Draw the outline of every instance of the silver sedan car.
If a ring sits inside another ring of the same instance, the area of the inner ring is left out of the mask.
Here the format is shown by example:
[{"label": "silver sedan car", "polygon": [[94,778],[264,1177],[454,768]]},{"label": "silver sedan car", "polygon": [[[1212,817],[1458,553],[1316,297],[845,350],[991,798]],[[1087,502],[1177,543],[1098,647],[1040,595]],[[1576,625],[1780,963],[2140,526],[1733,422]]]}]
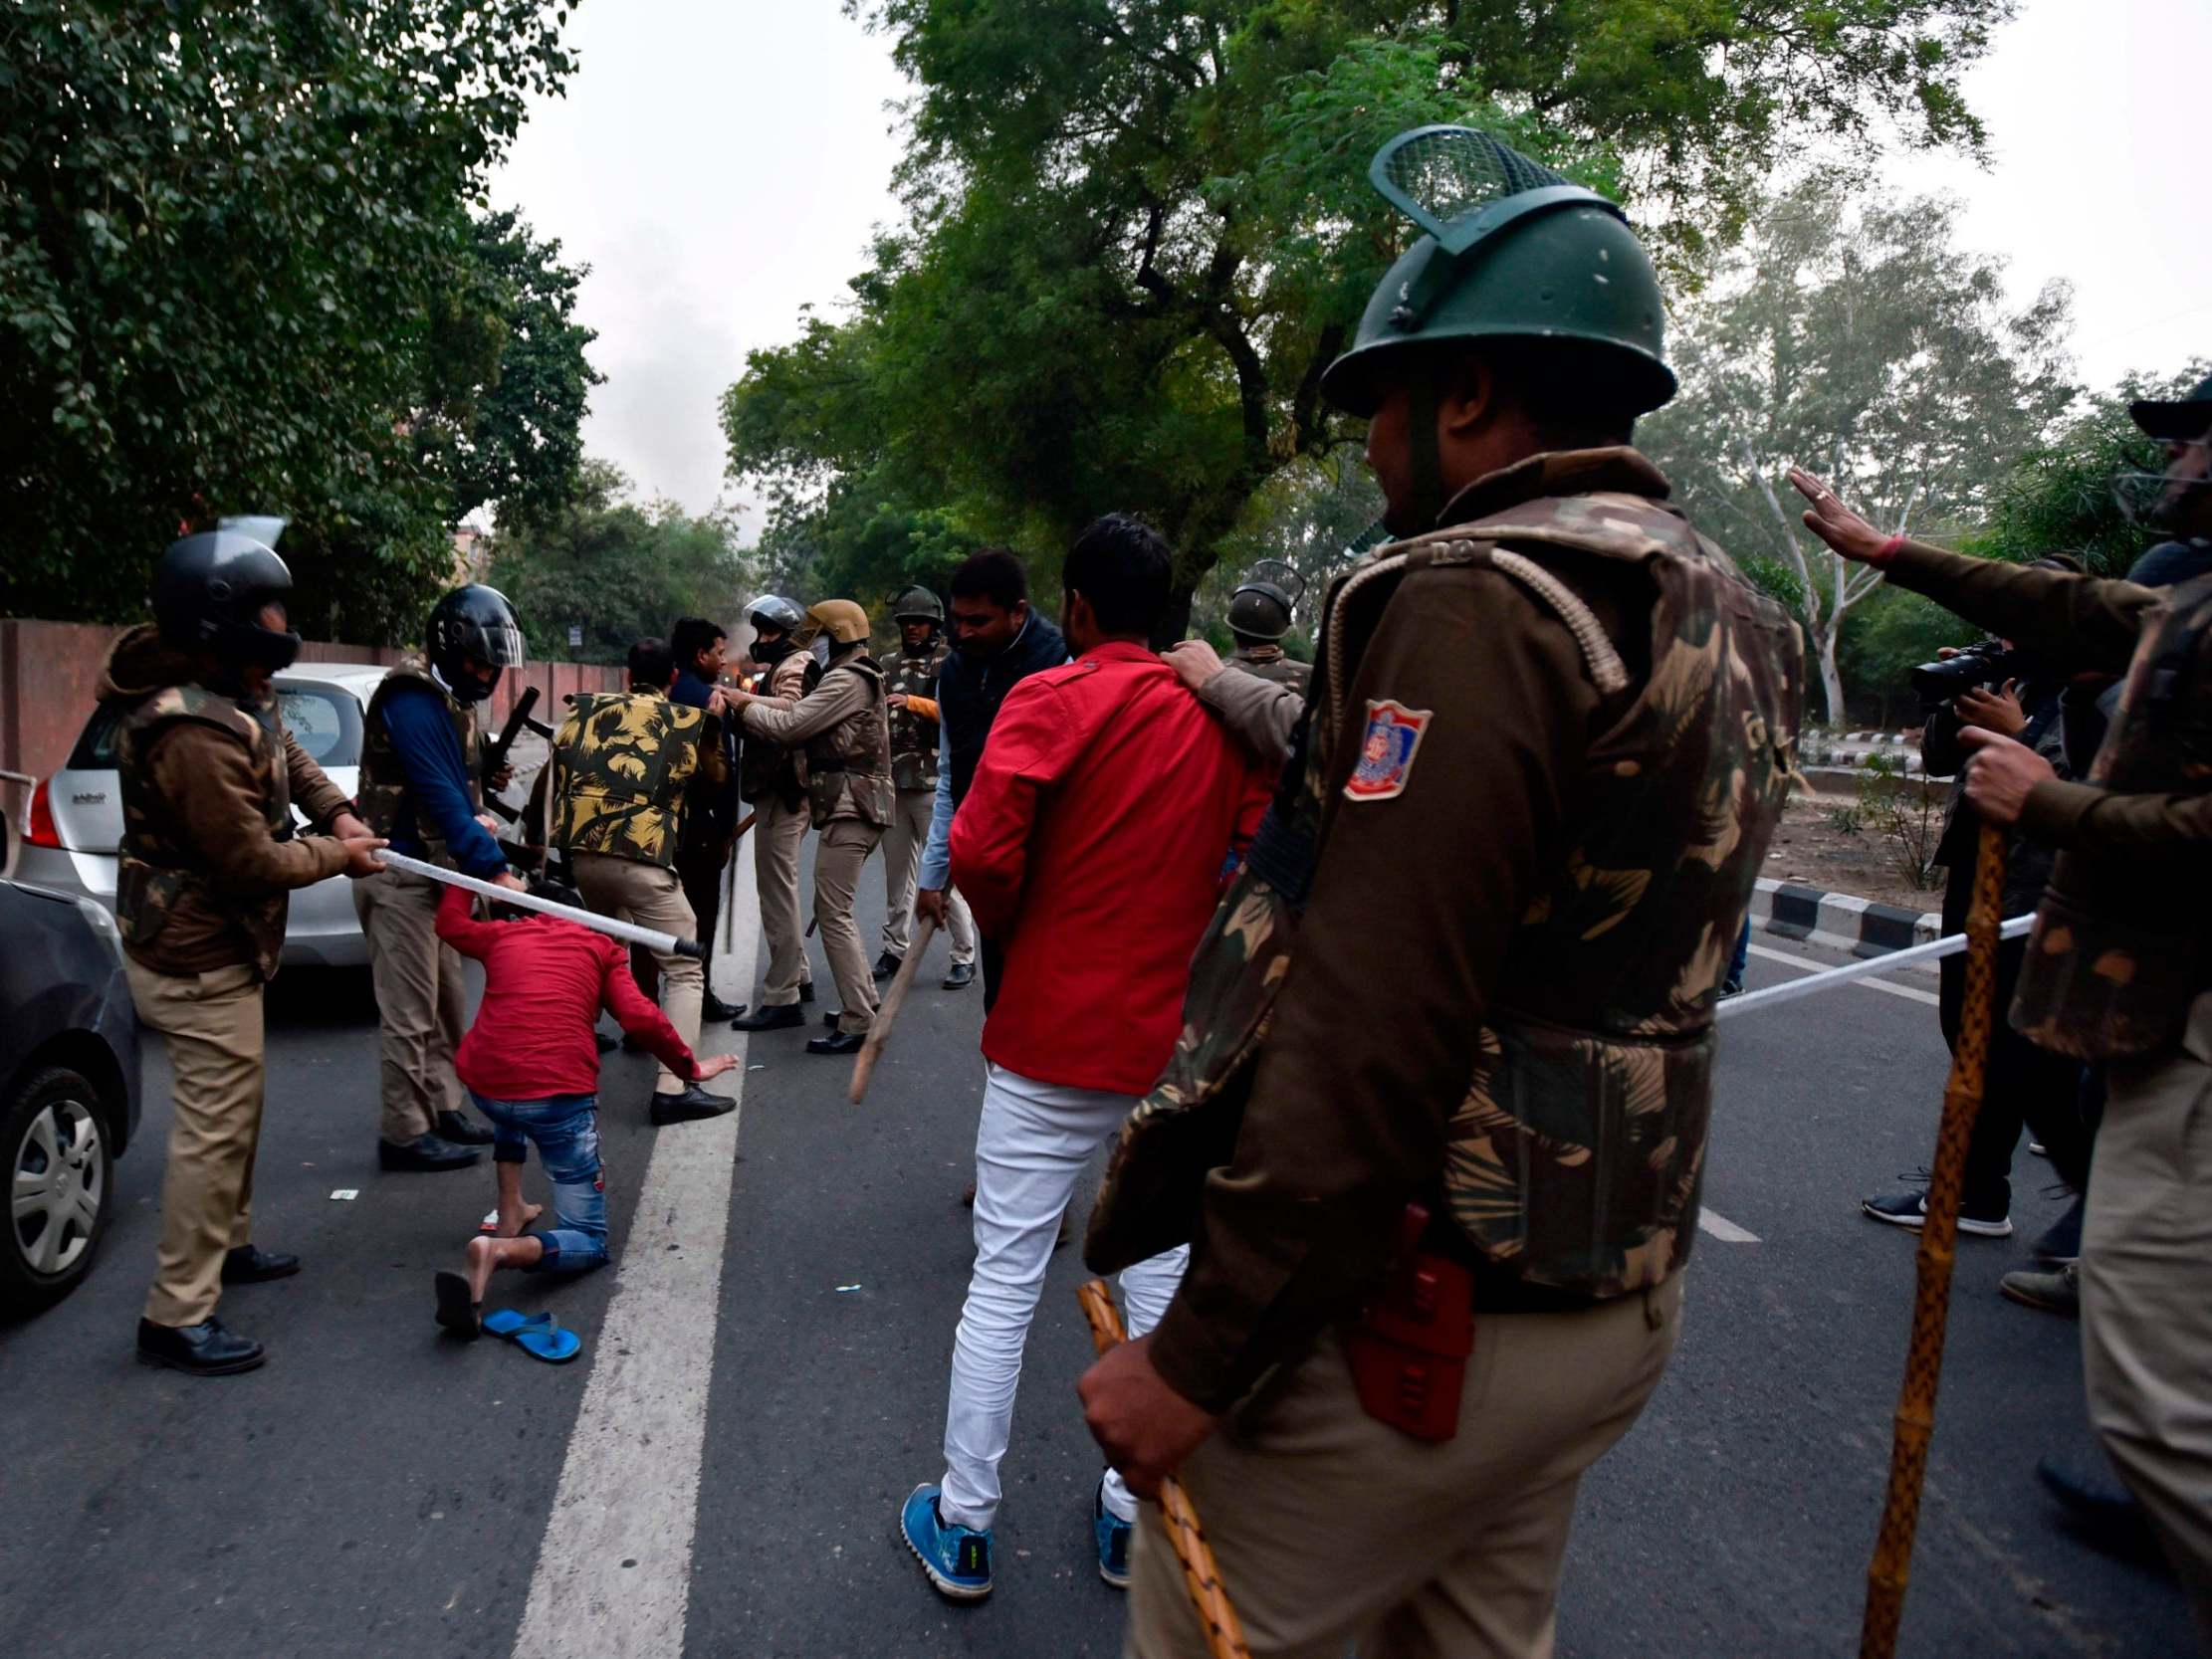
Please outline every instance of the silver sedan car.
[{"label": "silver sedan car", "polygon": [[[113,912],[122,818],[114,749],[115,714],[97,708],[63,768],[36,786],[12,874],[22,882],[97,901]],[[355,794],[366,704],[386,672],[379,666],[306,663],[275,676],[283,720],[306,751],[346,795]],[[286,964],[353,966],[368,959],[345,877],[336,875],[292,895],[284,956]]]}]

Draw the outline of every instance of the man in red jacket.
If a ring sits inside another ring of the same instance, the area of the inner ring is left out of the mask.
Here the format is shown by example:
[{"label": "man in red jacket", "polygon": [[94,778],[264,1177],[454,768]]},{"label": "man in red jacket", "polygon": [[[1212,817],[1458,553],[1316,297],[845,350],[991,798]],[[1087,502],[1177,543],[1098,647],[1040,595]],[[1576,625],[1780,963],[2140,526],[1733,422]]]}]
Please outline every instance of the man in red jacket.
[{"label": "man in red jacket", "polygon": [[[1063,629],[1075,662],[1028,676],[1007,694],[951,833],[952,874],[985,935],[1004,945],[1004,981],[982,1034],[989,1073],[977,1144],[976,1263],[955,1346],[942,1484],[922,1485],[903,1506],[902,1532],[935,1586],[953,1599],[977,1600],[991,1590],[991,1539],[1022,1350],[1059,1224],[1084,1169],[1165,1065],[1178,1034],[1189,959],[1217,905],[1225,858],[1247,842],[1264,805],[1267,772],[1229,737],[1146,643],[1170,596],[1171,552],[1158,535],[1134,518],[1111,515],[1084,530],[1063,564]],[[1110,1471],[1094,1499],[1093,1520],[1102,1576],[1124,1585],[1135,1500]],[[1148,1331],[1171,1299],[1187,1257],[1182,1248],[1131,1268],[1121,1278],[1131,1333]]]}]

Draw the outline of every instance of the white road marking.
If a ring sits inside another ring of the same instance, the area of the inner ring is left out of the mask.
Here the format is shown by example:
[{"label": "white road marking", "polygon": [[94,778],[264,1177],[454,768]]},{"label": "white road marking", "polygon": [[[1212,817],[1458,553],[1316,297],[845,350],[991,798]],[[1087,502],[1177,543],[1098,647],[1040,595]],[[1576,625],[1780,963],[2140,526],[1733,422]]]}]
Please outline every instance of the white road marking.
[{"label": "white road marking", "polygon": [[1762,1242],[1759,1236],[1718,1214],[1709,1208],[1700,1208],[1698,1220],[1699,1228],[1722,1242],[1734,1244],[1756,1244]]},{"label": "white road marking", "polygon": [[[1877,977],[1855,981],[1859,985],[1933,1006],[1939,1005],[1939,997],[1934,993]],[[1820,971],[1824,964],[1808,960],[1790,953],[1754,943],[1749,948],[1751,955],[1786,964],[1799,971],[1810,973]]]},{"label": "white road marking", "polygon": [[[597,1342],[514,1650],[517,1659],[613,1659],[680,1654],[684,1647],[700,1474],[740,1113],[658,1131],[629,1234],[618,1242],[617,1282]],[[749,845],[734,861],[739,889],[736,926],[723,944],[749,978],[757,954],[759,913]],[[745,1051],[745,1037],[717,1024],[702,1029],[701,1052]]]}]

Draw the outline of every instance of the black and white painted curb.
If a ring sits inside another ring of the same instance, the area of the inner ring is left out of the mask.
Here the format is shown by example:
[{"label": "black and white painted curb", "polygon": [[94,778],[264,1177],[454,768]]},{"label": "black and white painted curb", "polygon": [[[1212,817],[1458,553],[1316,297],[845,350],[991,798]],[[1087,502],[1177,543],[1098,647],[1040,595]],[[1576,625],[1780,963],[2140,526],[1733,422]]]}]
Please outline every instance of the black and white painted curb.
[{"label": "black and white painted curb", "polygon": [[1861,957],[1876,956],[1931,940],[1940,935],[1940,913],[1918,913],[1853,896],[1817,890],[1797,883],[1760,878],[1750,907],[1754,930],[1844,950]]}]

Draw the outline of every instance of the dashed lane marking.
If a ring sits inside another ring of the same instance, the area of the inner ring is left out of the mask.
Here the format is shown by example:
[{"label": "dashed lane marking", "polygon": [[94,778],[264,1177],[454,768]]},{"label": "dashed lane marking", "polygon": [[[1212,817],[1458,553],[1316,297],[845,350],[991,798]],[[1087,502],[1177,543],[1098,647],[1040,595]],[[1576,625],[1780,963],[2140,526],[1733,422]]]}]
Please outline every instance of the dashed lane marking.
[{"label": "dashed lane marking", "polygon": [[[1878,977],[1870,977],[1853,982],[1864,987],[1934,1006],[1939,1006],[1939,997],[1933,993]],[[1787,965],[1798,971],[1808,973],[1821,971],[1824,965],[1787,952],[1754,943],[1749,948],[1750,954]]]},{"label": "dashed lane marking", "polygon": [[[716,1119],[671,1127],[657,1133],[629,1235],[621,1243],[616,1285],[600,1331],[514,1650],[516,1659],[627,1659],[680,1654],[684,1648],[703,1445],[741,1111]],[[723,944],[749,975],[758,950],[758,900],[749,845],[732,863],[740,894],[735,927]],[[745,1053],[745,1036],[707,1026],[701,1051]],[[745,1079],[743,1064],[726,1076]]]},{"label": "dashed lane marking", "polygon": [[1756,1244],[1762,1242],[1759,1236],[1718,1214],[1709,1208],[1700,1208],[1698,1220],[1699,1229],[1722,1242],[1734,1244]]}]

